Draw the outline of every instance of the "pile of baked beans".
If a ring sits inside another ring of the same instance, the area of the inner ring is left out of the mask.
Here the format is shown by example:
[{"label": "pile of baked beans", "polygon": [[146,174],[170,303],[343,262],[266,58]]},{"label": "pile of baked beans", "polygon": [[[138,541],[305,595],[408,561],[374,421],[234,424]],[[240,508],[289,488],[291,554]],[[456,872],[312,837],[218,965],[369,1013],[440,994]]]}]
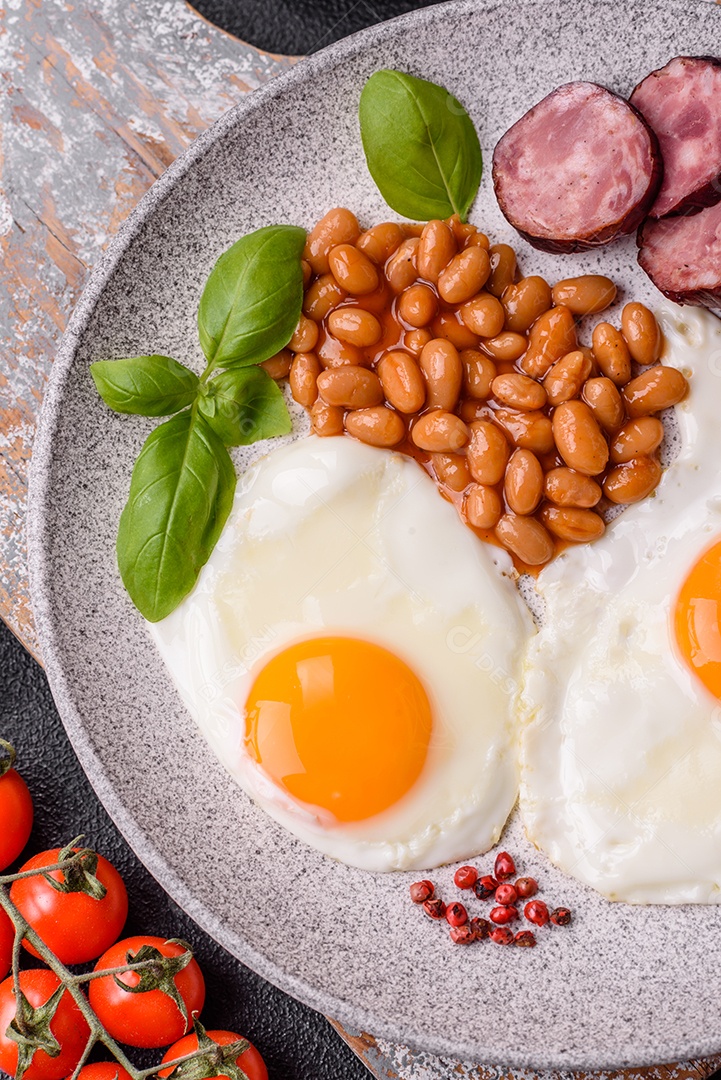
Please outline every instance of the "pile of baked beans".
[{"label": "pile of baked beans", "polygon": [[543,565],[566,544],[593,541],[605,531],[603,512],[609,505],[635,503],[653,492],[662,474],[657,453],[665,432],[658,412],[681,401],[688,389],[683,373],[659,363],[663,337],[653,313],[640,303],[625,304],[620,330],[603,320],[593,327],[591,347],[578,343],[578,320],[601,312],[615,301],[616,287],[606,276],[588,275],[549,284],[539,276],[520,277],[514,250],[506,244],[491,245],[486,235],[455,217],[422,225],[382,223],[362,232],[353,213],[340,207],[327,213],[309,234],[303,260],[305,292],[302,316],[288,347],[263,365],[275,379],[289,376],[293,398],[309,410],[313,432],[322,436],[348,434],[363,442],[411,454],[422,463],[467,523],[482,537],[510,550],[519,569]]}]

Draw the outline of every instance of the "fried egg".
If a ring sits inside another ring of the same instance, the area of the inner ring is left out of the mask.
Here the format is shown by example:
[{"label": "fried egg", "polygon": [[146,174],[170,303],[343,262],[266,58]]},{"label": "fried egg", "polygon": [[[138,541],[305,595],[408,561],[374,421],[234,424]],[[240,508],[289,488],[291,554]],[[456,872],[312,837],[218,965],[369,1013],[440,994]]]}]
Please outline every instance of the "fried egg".
[{"label": "fried egg", "polygon": [[690,379],[690,395],[676,410],[678,451],[653,497],[625,510],[595,544],[569,549],[540,573],[536,588],[544,605],[541,630],[526,652],[521,700],[523,718],[521,811],[529,838],[563,870],[613,899],[639,903],[715,903],[721,900],[721,443],[721,324],[707,312],[668,305],[659,314],[667,344],[664,362],[682,369]]},{"label": "fried egg", "polygon": [[533,625],[513,583],[509,556],[478,541],[420,467],[406,456],[369,447],[344,437],[322,439],[312,436],[275,450],[242,477],[230,519],[192,594],[168,618],[150,629],[183,700],[220,760],[241,786],[268,813],[297,836],[333,858],[370,870],[421,869],[475,855],[493,846],[517,797],[518,771],[517,689],[519,660]]}]

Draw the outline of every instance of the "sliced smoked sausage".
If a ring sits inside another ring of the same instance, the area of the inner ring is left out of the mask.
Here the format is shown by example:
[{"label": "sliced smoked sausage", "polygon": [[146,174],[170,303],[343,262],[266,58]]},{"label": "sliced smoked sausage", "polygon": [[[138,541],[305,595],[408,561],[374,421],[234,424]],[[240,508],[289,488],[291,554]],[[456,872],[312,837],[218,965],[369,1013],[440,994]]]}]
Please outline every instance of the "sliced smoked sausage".
[{"label": "sliced smoked sausage", "polygon": [[676,57],[663,67],[651,73],[633,91],[630,101],[642,114],[657,136],[664,162],[663,180],[649,214],[654,218],[684,213],[715,204],[721,199],[721,60],[710,57]]},{"label": "sliced smoked sausage", "polygon": [[690,216],[673,216],[658,220],[648,219],[638,233],[638,262],[661,292],[674,301],[681,304],[704,305],[710,308],[721,308],[721,202]]},{"label": "sliced smoked sausage", "polygon": [[663,169],[657,138],[636,109],[614,93],[595,83],[574,82],[558,87],[516,122],[497,143],[493,160],[493,180],[500,208],[511,224],[536,248],[556,253],[580,251],[600,246],[637,228],[655,199]]}]

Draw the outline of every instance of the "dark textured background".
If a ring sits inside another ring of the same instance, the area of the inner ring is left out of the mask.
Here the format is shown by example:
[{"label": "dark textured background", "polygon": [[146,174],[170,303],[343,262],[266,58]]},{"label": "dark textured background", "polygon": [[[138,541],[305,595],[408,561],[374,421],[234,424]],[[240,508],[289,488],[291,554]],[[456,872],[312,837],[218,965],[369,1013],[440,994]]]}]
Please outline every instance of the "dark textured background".
[{"label": "dark textured background", "polygon": [[[70,747],[42,671],[0,621],[0,736],[14,743],[18,752],[18,765],[35,798],[36,818],[28,853],[59,845],[79,834],[117,866],[125,879],[132,901],[127,933],[142,932],[189,940],[206,977],[208,994],[203,1019],[207,1027],[229,1028],[249,1037],[264,1055],[272,1080],[365,1080],[370,1074],[321,1016],[285,996],[242,966],[207,937],[163,892],[133,854],[97,800]],[[196,5],[203,15],[240,37],[270,51],[298,54],[316,49],[362,27],[423,5],[407,0],[340,1],[316,0],[206,0]],[[159,1059],[149,1055],[147,1066]]]}]

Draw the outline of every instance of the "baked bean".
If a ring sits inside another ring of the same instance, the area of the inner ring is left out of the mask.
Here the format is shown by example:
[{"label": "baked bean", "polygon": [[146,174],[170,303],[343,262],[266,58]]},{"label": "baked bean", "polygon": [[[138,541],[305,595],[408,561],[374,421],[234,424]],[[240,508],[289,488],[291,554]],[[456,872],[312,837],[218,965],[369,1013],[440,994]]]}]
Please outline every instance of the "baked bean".
[{"label": "baked bean", "polygon": [[344,342],[363,348],[370,347],[378,342],[382,334],[382,329],[377,317],[362,308],[344,307],[331,312],[328,318],[328,328],[335,337]]},{"label": "baked bean", "polygon": [[617,291],[615,284],[607,276],[590,274],[562,280],[553,286],[552,295],[554,304],[567,306],[576,315],[582,316],[599,313],[611,305],[616,297]]},{"label": "baked bean", "polygon": [[453,413],[441,410],[434,410],[423,415],[416,421],[411,430],[411,437],[414,444],[424,451],[436,453],[445,453],[457,451],[468,443],[470,435],[469,429],[461,419]]},{"label": "baked bean", "polygon": [[543,313],[535,321],[529,331],[528,348],[521,361],[521,368],[528,375],[534,378],[542,378],[556,361],[567,354],[577,349],[576,327],[572,313],[564,306],[558,306]]},{"label": "baked bean", "polygon": [[481,420],[472,424],[470,441],[467,452],[467,462],[472,477],[480,484],[491,485],[499,483],[503,476],[510,454],[510,446],[502,431],[490,421]]},{"label": "baked bean", "polygon": [[494,415],[493,410],[484,402],[467,399],[462,401],[457,411],[463,420],[468,424],[478,420],[492,420]]},{"label": "baked bean", "polygon": [[411,331],[404,334],[403,343],[406,349],[418,356],[424,347],[432,338],[431,332],[424,328]]},{"label": "baked bean", "polygon": [[491,272],[487,284],[488,291],[499,299],[507,287],[514,282],[517,270],[516,254],[513,248],[506,244],[497,244],[491,246],[489,250]]},{"label": "baked bean", "polygon": [[495,535],[504,547],[512,552],[522,562],[532,566],[541,565],[549,561],[554,552],[553,540],[542,524],[533,517],[518,516],[514,514],[503,514],[495,529]]},{"label": "baked bean", "polygon": [[314,352],[298,354],[293,360],[290,368],[289,379],[290,388],[294,400],[308,409],[315,401],[318,395],[317,380],[321,370],[319,361]]},{"label": "baked bean", "polygon": [[404,233],[399,224],[392,222],[386,222],[377,224],[363,233],[356,242],[356,246],[374,263],[378,265],[384,264],[391,255],[399,248],[404,239]]},{"label": "baked bean", "polygon": [[677,404],[685,397],[688,389],[687,380],[681,372],[674,368],[658,364],[645,371],[627,384],[621,393],[628,413],[631,418],[648,415]]},{"label": "baked bean", "polygon": [[462,322],[458,311],[443,311],[436,316],[429,326],[434,337],[443,338],[452,342],[457,349],[474,348],[479,344],[478,336],[470,331],[466,325]]},{"label": "baked bean", "polygon": [[345,428],[348,433],[362,442],[379,447],[392,447],[401,442],[405,436],[405,427],[399,414],[381,404],[380,406],[348,412],[345,417]]},{"label": "baked bean", "polygon": [[505,328],[511,332],[525,333],[537,318],[552,306],[551,288],[541,276],[530,276],[508,286],[502,295],[502,301],[505,312]]},{"label": "baked bean", "polygon": [[436,285],[441,273],[457,252],[457,243],[452,230],[446,222],[437,219],[430,221],[425,225],[421,234],[417,258],[418,276]]},{"label": "baked bean", "polygon": [[301,261],[301,266],[303,278],[303,287],[306,289],[313,274],[312,268],[310,264],[307,260],[303,259]]},{"label": "baked bean", "polygon": [[321,322],[326,316],[346,298],[346,293],[338,284],[333,276],[328,273],[316,279],[310,286],[305,294],[303,306],[304,313],[310,318],[317,322]]},{"label": "baked bean", "polygon": [[340,244],[332,249],[329,255],[329,263],[331,272],[340,286],[347,292],[357,295],[364,295],[372,292],[378,288],[379,282],[378,271],[373,263],[357,248],[351,244]]},{"label": "baked bean", "polygon": [[618,386],[624,385],[631,378],[631,356],[626,342],[622,334],[617,329],[607,322],[599,322],[593,330],[592,339],[593,351],[601,373]]},{"label": "baked bean", "polygon": [[419,283],[412,285],[401,294],[397,306],[400,317],[407,323],[416,328],[421,328],[427,326],[438,312],[438,301],[436,295],[429,286]]},{"label": "baked bean", "polygon": [[309,352],[314,350],[318,340],[319,332],[318,323],[301,313],[298,324],[289,342],[288,347],[293,353]]},{"label": "baked bean", "polygon": [[662,423],[658,418],[651,416],[642,416],[628,421],[616,434],[611,445],[610,459],[615,464],[625,463],[638,456],[651,456],[660,445],[664,436],[664,428]]},{"label": "baked bean", "polygon": [[345,366],[325,371],[318,376],[317,385],[320,396],[327,404],[354,409],[361,409],[380,404],[383,400],[383,390],[378,376],[373,372],[361,367]]},{"label": "baked bean", "polygon": [[491,395],[491,384],[496,375],[496,367],[493,361],[478,350],[472,349],[465,349],[459,354],[463,369],[463,387],[464,395],[475,400],[485,400]]},{"label": "baked bean", "polygon": [[547,399],[546,391],[541,384],[525,375],[514,373],[498,375],[492,382],[492,391],[497,400],[511,408],[527,412],[541,409],[546,405]]},{"label": "baked bean", "polygon": [[515,446],[532,451],[537,454],[549,453],[554,447],[552,424],[548,416],[541,412],[514,412],[503,409],[497,409],[494,415],[495,420],[505,430]]},{"label": "baked bean", "polygon": [[332,334],[326,333],[322,337],[316,350],[316,354],[323,368],[336,368],[346,366],[361,366],[370,367],[371,361],[359,347],[335,338]]},{"label": "baked bean", "polygon": [[409,354],[399,350],[389,352],[380,360],[377,370],[386,399],[399,411],[405,414],[417,412],[423,407],[426,395],[426,384],[417,363]]},{"label": "baked bean", "polygon": [[489,252],[490,246],[490,242],[486,234],[479,231],[477,231],[469,237],[466,242],[466,247],[478,246],[483,248]]},{"label": "baked bean", "polygon": [[654,315],[644,304],[633,302],[625,305],[621,318],[621,325],[622,331],[632,357],[639,365],[647,366],[656,362],[661,355],[663,344],[662,332]]},{"label": "baked bean", "polygon": [[400,246],[387,264],[385,270],[385,275],[392,290],[396,293],[400,293],[414,283],[418,278],[417,261],[417,252],[421,241],[416,237],[412,237],[403,241]]},{"label": "baked bean", "polygon": [[630,504],[644,499],[655,489],[661,479],[662,471],[661,465],[654,457],[640,456],[626,463],[614,466],[609,472],[603,484],[603,492],[610,501],[617,504]]},{"label": "baked bean", "polygon": [[471,477],[466,458],[458,453],[434,453],[431,457],[434,473],[438,481],[445,486],[456,492],[462,491],[471,483]]},{"label": "baked bean", "polygon": [[260,364],[260,365],[274,380],[278,380],[288,376],[293,356],[287,347],[276,354]]},{"label": "baked bean", "polygon": [[502,511],[501,500],[496,490],[492,487],[481,484],[474,484],[469,489],[464,501],[463,510],[466,519],[471,526],[481,529],[493,529],[499,521]]},{"label": "baked bean", "polygon": [[346,208],[336,208],[329,211],[314,227],[308,235],[305,247],[304,256],[311,266],[314,273],[318,275],[326,275],[329,270],[329,253],[335,246],[346,243],[354,244],[360,235],[360,228],[354,214]]},{"label": "baked bean", "polygon": [[344,411],[342,407],[329,405],[319,398],[312,406],[310,411],[311,428],[315,434],[325,437],[341,435],[343,431],[343,423]]},{"label": "baked bean", "polygon": [[483,341],[482,346],[496,360],[504,362],[514,362],[520,358],[528,347],[528,341],[525,335],[517,334],[513,332],[503,331],[494,337]]},{"label": "baked bean", "polygon": [[503,328],[505,317],[504,309],[500,301],[489,293],[484,293],[466,302],[461,308],[459,313],[462,320],[469,330],[480,337],[493,338],[501,332]]},{"label": "baked bean", "polygon": [[424,227],[424,223],[410,222],[404,222],[400,224],[405,237],[412,238],[420,238]]},{"label": "baked bean", "polygon": [[550,501],[559,506],[568,507],[590,508],[596,506],[603,494],[600,485],[590,477],[565,467],[556,467],[547,473],[544,480],[544,494]]},{"label": "baked bean", "polygon": [[586,543],[597,539],[605,532],[605,524],[599,514],[589,509],[567,507],[545,506],[541,512],[541,520],[548,530],[553,534],[563,540],[578,543]]},{"label": "baked bean", "polygon": [[569,401],[561,404],[554,410],[552,423],[553,434],[559,453],[567,466],[586,475],[596,475],[603,471],[608,461],[609,449],[605,438],[588,405],[582,401]]},{"label": "baked bean", "polygon": [[463,246],[477,231],[475,226],[468,222],[462,222],[458,213],[454,213],[452,216],[446,219],[446,223],[450,227],[459,246]]},{"label": "baked bean", "polygon": [[543,384],[550,405],[555,407],[563,402],[578,396],[583,385],[591,373],[592,365],[585,353],[580,350],[574,350],[554,363],[545,377]]},{"label": "baked bean", "polygon": [[532,514],[537,507],[543,494],[544,474],[539,460],[530,450],[518,449],[511,456],[505,473],[504,492],[507,504],[514,513],[522,515]]},{"label": "baked bean", "polygon": [[438,292],[443,300],[451,304],[459,304],[468,301],[478,293],[488,278],[490,271],[490,262],[488,254],[483,247],[469,247],[454,256],[439,276],[437,284]]},{"label": "baked bean", "polygon": [[459,396],[462,382],[463,370],[458,351],[452,343],[442,338],[434,338],[424,347],[419,358],[420,369],[425,379],[427,390],[427,408],[439,408],[446,411],[452,411],[456,406]]},{"label": "baked bean", "polygon": [[607,432],[611,434],[617,430],[623,423],[625,416],[625,410],[621,396],[615,384],[608,378],[603,376],[588,379],[584,385],[582,393],[583,400],[589,405],[597,422]]}]

